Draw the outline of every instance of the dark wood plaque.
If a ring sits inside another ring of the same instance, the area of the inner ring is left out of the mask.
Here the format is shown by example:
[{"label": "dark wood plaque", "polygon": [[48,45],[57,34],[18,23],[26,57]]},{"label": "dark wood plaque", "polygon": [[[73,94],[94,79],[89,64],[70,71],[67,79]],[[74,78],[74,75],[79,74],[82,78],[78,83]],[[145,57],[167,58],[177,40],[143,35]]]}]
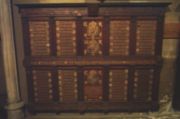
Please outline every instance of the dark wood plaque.
[{"label": "dark wood plaque", "polygon": [[70,102],[77,101],[77,84],[78,86],[77,81],[77,71],[75,70],[59,70],[58,73],[59,88],[59,92],[60,102]]},{"label": "dark wood plaque", "polygon": [[138,101],[146,101],[144,102],[152,101],[152,92],[153,84],[152,86],[154,79],[154,70],[152,69],[136,69],[134,75],[135,75],[134,79],[134,83],[133,88],[134,86],[133,90],[134,88],[133,93],[134,93],[133,98]]},{"label": "dark wood plaque", "polygon": [[53,94],[52,85],[52,75],[51,71],[48,71],[44,70],[46,71],[38,70],[32,70],[32,74],[33,86],[34,98],[34,102],[39,103],[45,103],[52,102],[53,97],[52,92]]},{"label": "dark wood plaque", "polygon": [[127,100],[128,98],[128,82],[129,84],[128,75],[128,71],[129,73],[128,69],[112,69],[111,71],[110,69],[109,76],[109,97],[110,101],[115,102],[125,102],[129,100]]},{"label": "dark wood plaque", "polygon": [[155,44],[156,40],[157,26],[157,21],[155,20],[138,20],[137,23],[136,40],[137,38],[136,47],[136,54],[141,55],[154,55],[155,53]]},{"label": "dark wood plaque", "polygon": [[76,23],[75,21],[63,20],[65,21],[60,20],[62,21],[56,21],[56,36],[57,42],[56,40],[57,46],[57,55],[60,56],[71,56],[76,55]]},{"label": "dark wood plaque", "polygon": [[45,55],[46,56],[50,55],[50,44],[49,29],[49,25],[48,21],[30,21],[29,24],[29,35],[30,39],[31,55],[34,56],[41,56]]},{"label": "dark wood plaque", "polygon": [[115,56],[123,55],[125,56],[129,55],[129,49],[130,33],[130,21],[128,20],[111,20],[110,23],[110,49],[109,48],[110,55]]}]

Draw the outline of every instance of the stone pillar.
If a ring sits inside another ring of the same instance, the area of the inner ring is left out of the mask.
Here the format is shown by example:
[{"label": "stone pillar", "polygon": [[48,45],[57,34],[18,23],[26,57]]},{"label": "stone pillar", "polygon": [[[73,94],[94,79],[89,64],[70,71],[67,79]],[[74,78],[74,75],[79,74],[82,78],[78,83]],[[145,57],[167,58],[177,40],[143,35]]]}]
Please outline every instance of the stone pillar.
[{"label": "stone pillar", "polygon": [[2,50],[4,66],[5,75],[7,95],[7,103],[6,110],[7,108],[8,119],[23,119],[24,117],[22,111],[23,103],[20,98],[18,82],[17,70],[16,63],[15,49],[14,42],[14,38],[12,20],[11,5],[10,0],[0,0],[0,30],[2,42]]},{"label": "stone pillar", "polygon": [[179,27],[180,29],[180,24],[179,17],[180,19],[180,14],[178,10],[178,6],[180,5],[180,1],[178,0],[172,0],[172,4],[169,7],[169,9],[167,13],[166,12],[165,27],[164,31],[163,50],[163,60],[164,60],[162,69],[161,73],[160,90],[160,99],[161,107],[160,111],[165,112],[173,111],[172,108],[172,104],[173,88],[174,90],[173,86],[175,78],[176,60],[178,53],[178,44],[180,39],[179,32],[180,34]]}]

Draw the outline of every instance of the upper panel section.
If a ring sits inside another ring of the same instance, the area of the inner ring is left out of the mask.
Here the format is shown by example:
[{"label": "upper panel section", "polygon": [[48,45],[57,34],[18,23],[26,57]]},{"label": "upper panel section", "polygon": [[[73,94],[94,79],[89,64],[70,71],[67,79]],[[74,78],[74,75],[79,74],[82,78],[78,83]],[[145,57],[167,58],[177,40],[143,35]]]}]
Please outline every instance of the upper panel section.
[{"label": "upper panel section", "polygon": [[80,3],[67,4],[33,4],[19,5],[20,11],[22,15],[23,27],[24,32],[25,54],[26,56],[39,57],[43,57],[66,58],[73,57],[74,60],[81,61],[83,57],[89,57],[105,59],[105,57],[109,57],[113,58],[120,57],[126,57],[130,58],[135,57],[140,57],[161,56],[162,35],[163,19],[165,8],[168,4],[166,3],[110,3],[88,3],[90,4]]}]

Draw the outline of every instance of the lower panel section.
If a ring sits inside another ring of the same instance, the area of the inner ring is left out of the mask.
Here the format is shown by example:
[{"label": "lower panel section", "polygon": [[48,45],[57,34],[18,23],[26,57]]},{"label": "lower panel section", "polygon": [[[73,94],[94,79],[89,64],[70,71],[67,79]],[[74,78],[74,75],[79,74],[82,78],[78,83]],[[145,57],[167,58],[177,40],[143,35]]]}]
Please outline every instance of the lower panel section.
[{"label": "lower panel section", "polygon": [[52,112],[74,112],[99,111],[105,112],[112,111],[146,111],[153,110],[157,109],[158,105],[157,101],[158,93],[153,90],[158,88],[158,81],[159,79],[158,66],[150,66],[100,66],[68,67],[38,67],[30,69],[29,81],[31,85],[29,85],[29,89],[30,105],[29,109],[32,111],[39,112],[43,111]]}]

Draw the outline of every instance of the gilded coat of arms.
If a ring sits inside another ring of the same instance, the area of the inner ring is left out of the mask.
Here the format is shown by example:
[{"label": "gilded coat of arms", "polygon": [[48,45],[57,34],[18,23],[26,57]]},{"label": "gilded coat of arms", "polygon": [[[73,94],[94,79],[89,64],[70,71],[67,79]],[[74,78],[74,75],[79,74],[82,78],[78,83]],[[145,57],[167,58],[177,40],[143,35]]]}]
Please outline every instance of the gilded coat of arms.
[{"label": "gilded coat of arms", "polygon": [[86,33],[84,34],[85,38],[85,47],[86,45],[84,52],[85,55],[101,55],[102,53],[101,49],[102,41],[102,22],[92,21],[90,22],[84,22],[84,26],[86,29]]}]

